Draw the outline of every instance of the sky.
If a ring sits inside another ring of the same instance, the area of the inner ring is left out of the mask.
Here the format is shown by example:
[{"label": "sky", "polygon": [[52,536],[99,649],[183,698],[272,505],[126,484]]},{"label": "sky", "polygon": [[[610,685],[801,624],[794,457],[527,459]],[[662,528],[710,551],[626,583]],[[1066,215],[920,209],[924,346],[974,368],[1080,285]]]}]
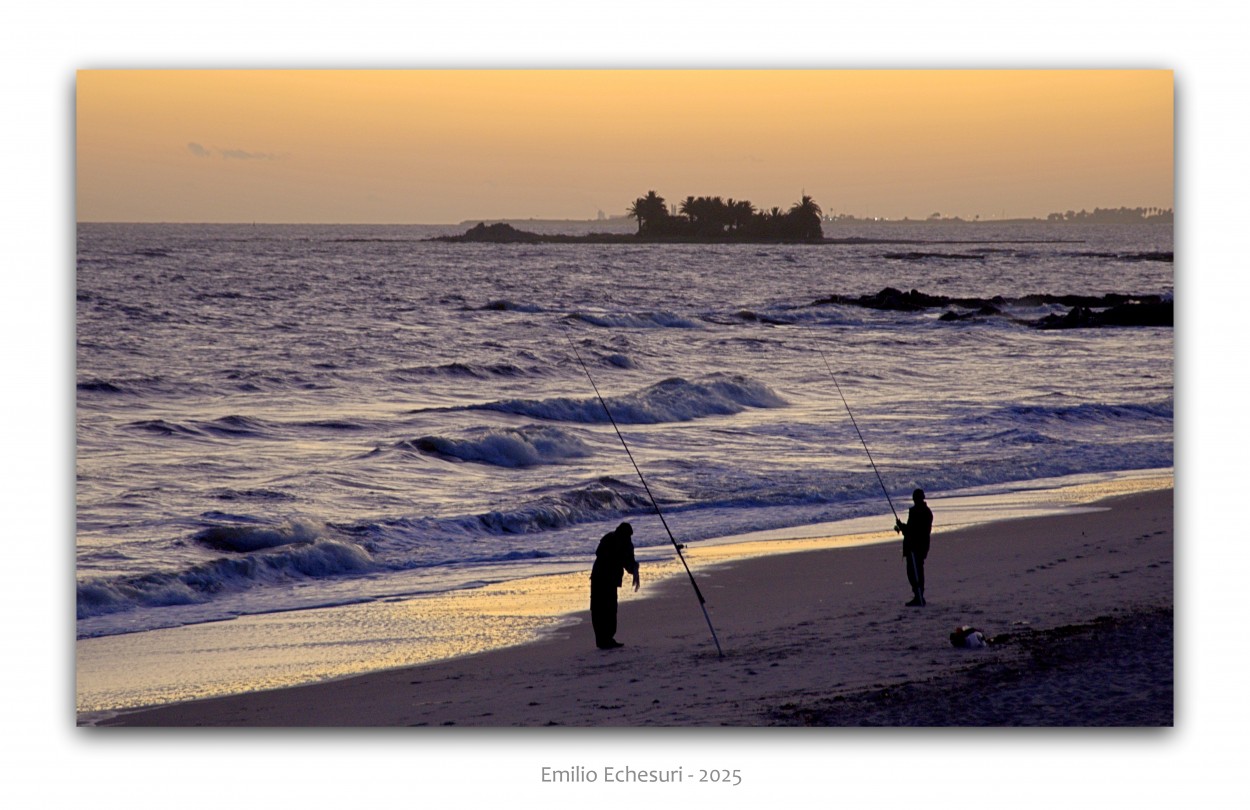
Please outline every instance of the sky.
[{"label": "sky", "polygon": [[1073,208],[1173,207],[1173,73],[1163,70],[114,70],[79,70],[76,81],[76,214],[78,221],[340,223],[446,223],[495,218],[595,219],[599,214],[622,215],[633,200],[652,189],[670,201],[703,195],[750,200],[759,208],[788,207],[806,192],[829,214],[922,219],[934,214],[986,219],[1037,216]]}]

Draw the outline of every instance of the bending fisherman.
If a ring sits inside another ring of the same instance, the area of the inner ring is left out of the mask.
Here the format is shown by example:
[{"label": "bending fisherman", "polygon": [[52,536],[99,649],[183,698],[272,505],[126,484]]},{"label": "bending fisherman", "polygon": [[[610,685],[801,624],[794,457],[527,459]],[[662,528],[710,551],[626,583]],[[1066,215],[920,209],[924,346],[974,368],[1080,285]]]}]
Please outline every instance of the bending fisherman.
[{"label": "bending fisherman", "polygon": [[632,574],[634,592],[640,588],[639,567],[634,554],[631,523],[624,522],[600,539],[591,575],[591,595],[590,602],[591,618],[598,649],[611,649],[625,646],[614,639],[617,627],[618,589],[623,585],[623,576],[626,571]]},{"label": "bending fisherman", "polygon": [[914,596],[905,606],[917,607],[925,605],[924,592],[924,563],[929,550],[933,518],[932,513],[925,501],[925,495],[922,489],[916,488],[913,493],[914,504],[909,510],[907,523],[897,519],[895,530],[902,533],[903,537],[902,553],[905,560],[908,580],[912,588]]}]

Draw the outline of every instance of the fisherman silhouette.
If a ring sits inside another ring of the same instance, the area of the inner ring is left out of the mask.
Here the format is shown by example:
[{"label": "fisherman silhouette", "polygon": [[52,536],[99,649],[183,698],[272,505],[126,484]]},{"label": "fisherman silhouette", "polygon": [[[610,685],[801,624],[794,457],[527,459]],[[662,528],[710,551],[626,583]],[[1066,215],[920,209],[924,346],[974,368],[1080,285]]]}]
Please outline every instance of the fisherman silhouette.
[{"label": "fisherman silhouette", "polygon": [[909,510],[906,524],[896,518],[895,530],[903,533],[903,547],[902,551],[906,564],[907,576],[915,597],[905,605],[915,607],[925,606],[924,591],[924,563],[929,550],[933,516],[925,501],[925,495],[922,489],[916,488],[913,493],[914,504]]},{"label": "fisherman silhouette", "polygon": [[633,587],[636,592],[640,586],[638,563],[635,559],[632,541],[632,527],[627,521],[600,539],[591,575],[591,595],[590,602],[591,616],[597,647],[601,649],[612,649],[625,646],[614,639],[617,627],[618,590],[623,583],[624,571],[631,572],[633,579]]}]

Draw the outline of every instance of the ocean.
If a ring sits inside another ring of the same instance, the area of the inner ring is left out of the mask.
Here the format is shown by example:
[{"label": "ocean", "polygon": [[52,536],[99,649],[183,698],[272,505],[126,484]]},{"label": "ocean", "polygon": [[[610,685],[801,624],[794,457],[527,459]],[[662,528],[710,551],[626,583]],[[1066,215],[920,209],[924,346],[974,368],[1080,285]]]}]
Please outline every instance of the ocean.
[{"label": "ocean", "polygon": [[[890,514],[881,482],[901,512],[918,486],[937,499],[1011,492],[1038,480],[1169,470],[1173,463],[1173,329],[1151,326],[1044,330],[1027,323],[1069,308],[1026,295],[1173,295],[1172,226],[1031,223],[825,224],[825,236],[857,238],[840,244],[474,244],[425,241],[464,226],[179,225],[82,223],[77,230],[77,633],[80,646],[128,635],[130,641],[237,617],[288,617],[297,609],[378,605],[588,567],[598,537],[624,519],[633,521],[639,553],[671,556],[671,544],[591,384],[593,378],[677,540],[686,543]],[[900,312],[845,302],[887,288],[949,297],[1007,298],[999,316],[950,306]],[[882,478],[872,469],[847,405]],[[947,310],[972,317],[944,321]]]}]

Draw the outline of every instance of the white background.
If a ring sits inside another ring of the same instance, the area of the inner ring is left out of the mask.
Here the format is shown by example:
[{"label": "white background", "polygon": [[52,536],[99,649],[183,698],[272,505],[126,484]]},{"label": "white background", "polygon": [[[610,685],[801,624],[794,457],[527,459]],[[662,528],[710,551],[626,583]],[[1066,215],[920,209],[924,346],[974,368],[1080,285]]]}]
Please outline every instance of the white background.
[{"label": "white background", "polygon": [[[1246,142],[1250,115],[1244,13],[1230,2],[1124,3],[882,2],[477,2],[438,6],[358,0],[352,3],[216,0],[209,2],[54,2],[7,5],[0,40],[4,181],[1,187],[4,351],[4,604],[3,729],[7,748],[0,797],[7,806],[172,807],[428,807],[450,802],[556,805],[761,807],[804,801],[827,807],[1049,807],[1063,801],[1081,807],[1223,807],[1244,800],[1247,700],[1244,616],[1250,607],[1244,486],[1246,360],[1240,323],[1246,308]],[[75,728],[73,668],[74,416],[74,74],[77,69],[133,67],[980,67],[1157,68],[1176,70],[1177,144],[1177,610],[1176,729],[1139,731],[865,730],[506,730],[222,731],[96,730]],[[542,785],[540,768],[577,765],[741,769],[742,786]]]}]

